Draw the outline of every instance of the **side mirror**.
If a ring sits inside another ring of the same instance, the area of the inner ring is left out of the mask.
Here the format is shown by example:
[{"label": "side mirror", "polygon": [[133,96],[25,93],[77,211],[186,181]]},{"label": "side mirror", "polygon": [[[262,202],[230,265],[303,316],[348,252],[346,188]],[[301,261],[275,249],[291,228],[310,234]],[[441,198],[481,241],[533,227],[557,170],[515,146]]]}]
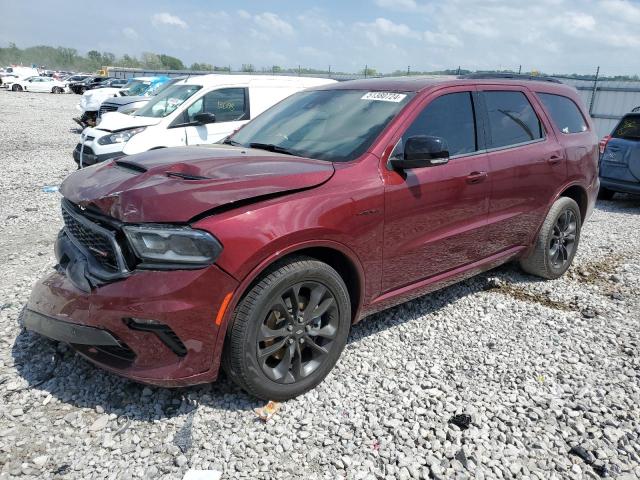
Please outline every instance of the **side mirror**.
[{"label": "side mirror", "polygon": [[216,118],[215,114],[207,112],[202,112],[204,113],[199,113],[194,116],[194,123],[198,125],[204,125],[214,123],[216,122]]},{"label": "side mirror", "polygon": [[408,138],[405,143],[403,158],[390,158],[390,164],[394,169],[399,170],[428,167],[440,165],[448,163],[449,159],[449,152],[447,143],[444,138],[424,135],[416,135]]}]

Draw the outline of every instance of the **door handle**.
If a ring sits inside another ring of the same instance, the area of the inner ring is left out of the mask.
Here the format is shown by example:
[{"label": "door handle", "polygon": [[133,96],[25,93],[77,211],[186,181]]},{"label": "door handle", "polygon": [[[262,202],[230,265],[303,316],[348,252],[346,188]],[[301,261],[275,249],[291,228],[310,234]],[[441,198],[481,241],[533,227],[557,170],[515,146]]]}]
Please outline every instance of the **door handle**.
[{"label": "door handle", "polygon": [[562,159],[562,157],[554,154],[555,155],[551,155],[547,160],[548,163],[552,165],[559,164]]},{"label": "door handle", "polygon": [[486,171],[477,171],[469,174],[466,178],[466,182],[470,184],[475,184],[479,183],[483,181],[487,178],[488,175]]}]

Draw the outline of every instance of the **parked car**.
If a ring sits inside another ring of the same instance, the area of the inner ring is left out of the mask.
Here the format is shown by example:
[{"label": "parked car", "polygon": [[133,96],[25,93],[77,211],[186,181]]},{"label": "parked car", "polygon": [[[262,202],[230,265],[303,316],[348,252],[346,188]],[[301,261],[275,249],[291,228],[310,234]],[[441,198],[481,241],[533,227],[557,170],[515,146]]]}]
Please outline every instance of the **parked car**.
[{"label": "parked car", "polygon": [[95,84],[90,87],[90,89],[112,88],[116,88],[120,89],[124,88],[128,81],[127,79],[115,78],[109,78],[105,80]]},{"label": "parked car", "polygon": [[10,89],[14,91],[47,92],[57,94],[64,93],[66,85],[62,82],[56,80],[51,77],[41,76],[35,76],[22,79],[16,79],[11,85]]},{"label": "parked car", "polygon": [[622,118],[610,135],[601,140],[600,147],[601,152],[599,173],[601,186],[598,198],[608,200],[612,199],[616,192],[640,194],[640,109],[636,108]]},{"label": "parked car", "polygon": [[[352,325],[367,315],[518,258],[525,271],[546,279],[558,278],[569,268],[579,245],[581,227],[593,209],[598,189],[598,148],[595,130],[574,88],[548,81],[481,79],[434,80],[408,77],[393,79],[371,79],[325,85],[289,96],[218,145],[158,150],[125,157],[74,172],[61,185],[64,226],[56,242],[57,269],[37,283],[21,319],[26,328],[69,343],[86,358],[109,370],[142,382],[170,387],[214,381],[222,363],[231,378],[254,396],[275,400],[290,399],[318,385],[336,363]],[[184,98],[193,84],[175,85],[174,95],[147,107],[149,112],[164,112],[179,92]],[[565,132],[566,118],[578,115],[581,123]]]},{"label": "parked car", "polygon": [[61,81],[65,82],[68,86],[72,83],[78,83],[83,81],[90,77],[87,75],[80,74],[78,75],[69,75],[62,79]]},{"label": "parked car", "polygon": [[19,79],[18,75],[11,73],[0,73],[0,88],[8,89],[13,82]]},{"label": "parked car", "polygon": [[146,105],[131,115],[115,112],[105,113],[97,127],[85,129],[72,155],[79,168],[112,158],[160,148],[189,145],[210,144],[219,141],[260,113],[284,98],[305,88],[336,82],[328,79],[277,76],[223,75],[214,74],[192,77],[176,83],[151,99]]},{"label": "parked car", "polygon": [[112,97],[103,101],[99,109],[97,119],[97,123],[99,123],[103,114],[109,112],[119,112],[125,114],[132,114],[148,103],[152,97],[159,94],[172,85],[187,78],[185,77],[172,78],[165,83],[157,84],[155,88],[151,87],[145,91],[143,95],[131,95],[130,91],[126,96]]},{"label": "parked car", "polygon": [[91,89],[95,85],[103,81],[108,79],[108,77],[100,76],[90,76],[80,81],[74,82],[70,82],[68,85],[69,89],[74,93],[79,94],[83,94],[87,90]]},{"label": "parked car", "polygon": [[169,77],[162,76],[158,77],[140,77],[129,79],[123,87],[106,87],[88,90],[86,90],[76,108],[81,112],[81,116],[73,120],[84,128],[88,126],[95,126],[97,119],[98,112],[102,103],[107,99],[121,96],[125,96],[131,93],[133,95],[141,95],[169,81]]}]

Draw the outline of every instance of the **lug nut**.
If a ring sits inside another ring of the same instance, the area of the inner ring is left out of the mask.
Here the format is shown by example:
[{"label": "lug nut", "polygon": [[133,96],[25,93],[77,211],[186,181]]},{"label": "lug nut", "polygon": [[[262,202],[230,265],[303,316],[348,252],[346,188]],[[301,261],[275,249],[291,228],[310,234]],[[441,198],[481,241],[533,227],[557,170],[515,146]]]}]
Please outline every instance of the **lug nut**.
[{"label": "lug nut", "polygon": [[300,338],[299,342],[301,343],[299,344],[303,344],[305,342],[304,338]]},{"label": "lug nut", "polygon": [[293,326],[292,325],[288,325],[287,328],[288,331],[292,331],[293,330]]},{"label": "lug nut", "polygon": [[288,343],[291,344],[295,343],[294,342],[294,340],[290,338],[289,340],[288,338]]}]

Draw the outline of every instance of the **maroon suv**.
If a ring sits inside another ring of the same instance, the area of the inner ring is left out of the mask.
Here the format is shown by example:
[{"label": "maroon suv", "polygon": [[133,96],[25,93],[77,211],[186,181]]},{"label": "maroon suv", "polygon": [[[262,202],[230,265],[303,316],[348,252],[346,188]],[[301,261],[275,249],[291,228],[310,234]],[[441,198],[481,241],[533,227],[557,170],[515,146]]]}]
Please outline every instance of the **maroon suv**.
[{"label": "maroon suv", "polygon": [[64,226],[56,242],[57,270],[37,283],[21,319],[26,328],[68,343],[88,359],[109,370],[141,382],[169,387],[215,381],[221,363],[232,379],[255,396],[276,400],[294,397],[318,385],[335,364],[345,344],[351,325],[365,316],[518,258],[526,272],[548,279],[560,277],[570,265],[578,247],[581,226],[593,208],[598,188],[598,149],[596,133],[574,89],[551,81],[511,80],[481,78],[437,80],[410,77],[346,82],[297,93],[255,119],[220,145],[159,150],[114,160],[75,172],[61,185]]}]

